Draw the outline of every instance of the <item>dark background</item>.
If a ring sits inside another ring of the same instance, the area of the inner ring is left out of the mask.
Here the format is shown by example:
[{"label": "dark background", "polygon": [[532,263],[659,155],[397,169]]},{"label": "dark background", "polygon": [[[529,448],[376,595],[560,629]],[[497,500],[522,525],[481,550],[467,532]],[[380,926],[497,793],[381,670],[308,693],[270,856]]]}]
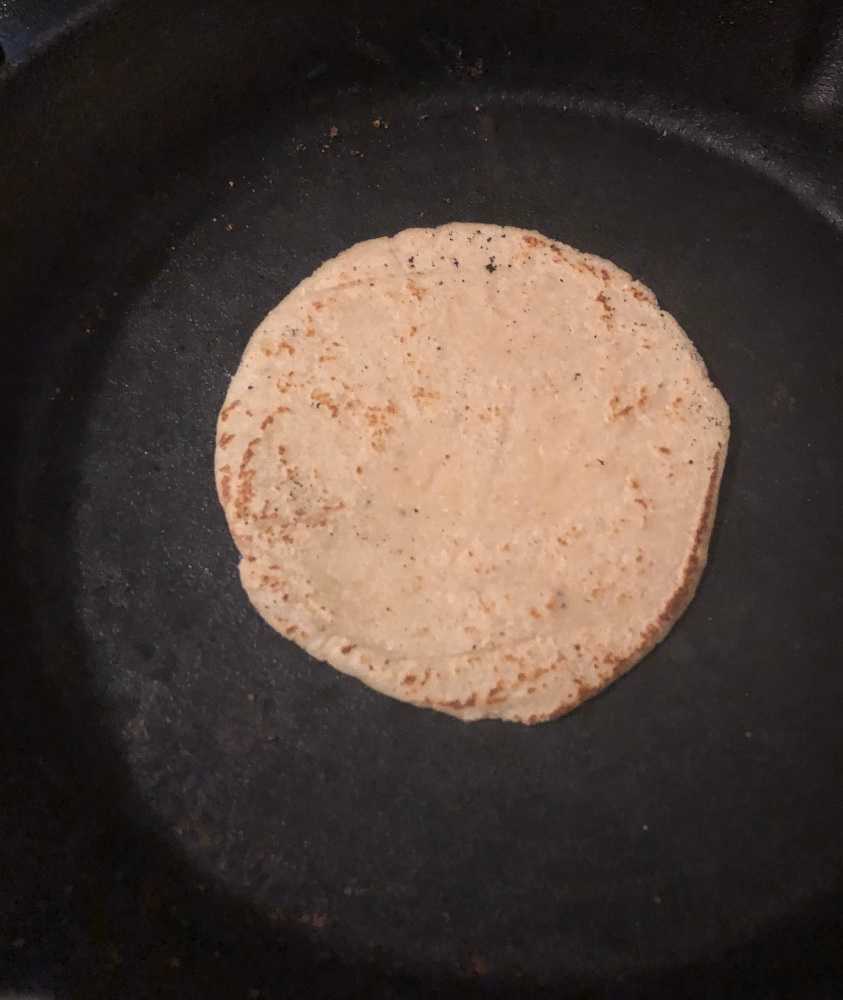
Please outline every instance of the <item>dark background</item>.
[{"label": "dark background", "polygon": [[[177,852],[163,851],[138,802],[92,797],[90,788],[124,784],[106,732],[98,729],[96,704],[64,700],[61,682],[34,657],[30,633],[49,621],[53,647],[40,652],[58,664],[73,656],[74,635],[64,625],[60,580],[50,576],[50,544],[60,565],[60,539],[34,537],[60,507],[66,471],[42,461],[37,473],[48,497],[21,511],[16,436],[29,416],[23,400],[42,370],[61,363],[49,323],[68,300],[95,324],[109,274],[110,220],[118,215],[133,219],[138,260],[148,269],[163,226],[173,228],[191,207],[190,183],[205,159],[209,135],[220,144],[219,176],[211,169],[208,188],[224,182],[243,115],[353,78],[360,89],[444,87],[466,101],[490,80],[501,90],[564,91],[587,106],[646,123],[671,122],[671,130],[750,164],[837,226],[843,218],[840,138],[843,134],[843,47],[838,5],[818,2],[519,4],[359,4],[168,3],[153,1],[117,4],[3,3],[0,10],[0,308],[0,478],[9,485],[0,498],[0,518],[14,541],[0,570],[4,707],[0,903],[0,985],[90,996],[286,997],[317,988],[326,996],[500,996],[514,987],[492,971],[404,968],[387,955],[349,963],[301,928],[277,928],[223,890],[203,885]],[[580,974],[548,983],[527,979],[514,988],[520,996],[833,998],[841,994],[843,902],[833,893],[710,961],[620,976],[608,984]],[[39,551],[39,622],[36,626],[25,579],[27,545]],[[785,247],[769,261],[786,272]],[[61,408],[51,434],[62,440]],[[184,178],[168,189],[161,176]]]}]

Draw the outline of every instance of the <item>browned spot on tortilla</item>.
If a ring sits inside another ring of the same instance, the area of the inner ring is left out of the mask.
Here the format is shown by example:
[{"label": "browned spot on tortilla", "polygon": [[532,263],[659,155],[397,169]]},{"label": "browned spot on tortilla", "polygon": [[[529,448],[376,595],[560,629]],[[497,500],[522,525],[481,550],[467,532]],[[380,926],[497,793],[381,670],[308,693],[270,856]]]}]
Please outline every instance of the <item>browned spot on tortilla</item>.
[{"label": "browned spot on tortilla", "polygon": [[316,332],[314,328],[309,326],[306,329],[306,335],[307,337],[311,337],[315,336]]},{"label": "browned spot on tortilla", "polygon": [[313,308],[319,311],[324,308],[324,304],[320,301],[314,301],[310,304],[312,304]]},{"label": "browned spot on tortilla", "polygon": [[580,678],[575,678],[574,683],[578,690],[578,695],[581,702],[586,700],[596,694],[602,689],[598,686],[592,685],[587,683]]},{"label": "browned spot on tortilla", "polygon": [[416,332],[417,334],[418,326],[416,325],[412,325],[410,328],[410,337],[415,336]]},{"label": "browned spot on tortilla", "polygon": [[450,708],[457,710],[461,710],[467,708],[474,707],[477,699],[476,693],[472,693],[465,701],[456,700],[440,702],[438,703],[441,707]]},{"label": "browned spot on tortilla", "polygon": [[547,247],[547,242],[531,235],[526,235],[522,237],[523,242],[532,248]]},{"label": "browned spot on tortilla", "polygon": [[412,394],[413,398],[421,400],[426,400],[439,399],[441,395],[439,391],[425,389],[424,387],[420,386],[413,389]]},{"label": "browned spot on tortilla", "polygon": [[671,449],[667,447],[661,445],[658,449],[661,453],[665,454],[669,454],[671,453]]},{"label": "browned spot on tortilla", "polygon": [[426,290],[420,286],[410,278],[405,285],[416,300],[420,302],[426,294]]},{"label": "browned spot on tortilla", "polygon": [[393,433],[394,429],[387,419],[388,416],[393,416],[399,412],[396,403],[390,398],[385,407],[371,406],[366,407],[364,417],[371,430],[372,436],[371,447],[378,452],[383,452],[386,447],[385,437]]},{"label": "browned spot on tortilla", "polygon": [[224,449],[234,438],[235,435],[230,433],[225,433],[220,436],[219,442],[219,447]]},{"label": "browned spot on tortilla", "polygon": [[264,430],[270,425],[274,422],[274,417],[271,413],[264,418],[261,424],[261,429]]},{"label": "browned spot on tortilla", "polygon": [[238,406],[239,406],[241,401],[239,399],[233,401],[221,410],[220,419],[222,422],[226,422],[231,412]]},{"label": "browned spot on tortilla", "polygon": [[325,406],[331,413],[332,418],[338,417],[339,408],[332,398],[329,393],[313,389],[311,395],[311,399],[319,406]]},{"label": "browned spot on tortilla", "polygon": [[611,410],[611,414],[609,419],[613,422],[632,413],[634,408],[631,404],[625,406],[621,408],[620,405],[620,398],[615,394],[609,401],[609,405]]},{"label": "browned spot on tortilla", "polygon": [[645,509],[649,508],[647,501],[641,498],[635,498],[634,503],[641,505]]},{"label": "browned spot on tortilla", "polygon": [[605,284],[609,283],[611,279],[610,273],[604,268],[601,268],[600,272],[600,276],[601,276]]},{"label": "browned spot on tortilla", "polygon": [[531,606],[529,612],[531,616],[537,619],[541,618],[541,614],[536,608]]},{"label": "browned spot on tortilla", "polygon": [[345,655],[350,654],[353,650],[357,648],[355,644],[348,644],[348,645],[341,647],[341,652]]},{"label": "browned spot on tortilla", "polygon": [[499,680],[488,692],[486,698],[487,705],[499,704],[506,701],[506,685],[503,680]]},{"label": "browned spot on tortilla", "polygon": [[416,674],[408,674],[401,681],[402,685],[410,685],[415,683],[417,679]]},{"label": "browned spot on tortilla", "polygon": [[249,464],[254,456],[256,447],[261,440],[258,436],[250,441],[244,453],[238,473],[237,495],[234,506],[236,516],[241,519],[245,519],[248,513],[248,505],[255,495],[252,483],[255,476],[255,470],[248,468]]},{"label": "browned spot on tortilla", "polygon": [[645,407],[648,397],[648,391],[646,386],[642,386],[639,390],[639,396],[637,406],[638,404],[639,409],[643,409]]},{"label": "browned spot on tortilla", "polygon": [[[612,329],[613,325],[613,316],[614,310],[603,291],[596,295],[596,301],[600,303],[602,307],[601,319],[607,327],[607,329]],[[593,269],[589,267],[590,270],[595,270]]]}]

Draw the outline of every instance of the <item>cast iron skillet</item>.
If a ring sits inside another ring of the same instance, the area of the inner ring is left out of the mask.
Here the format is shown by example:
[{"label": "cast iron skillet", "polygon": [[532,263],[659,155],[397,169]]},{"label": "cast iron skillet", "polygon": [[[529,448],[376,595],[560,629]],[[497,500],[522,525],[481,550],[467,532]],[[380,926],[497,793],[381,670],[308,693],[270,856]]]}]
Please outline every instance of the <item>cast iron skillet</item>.
[{"label": "cast iron skillet", "polygon": [[[711,112],[712,94],[661,101],[643,85],[585,87],[587,59],[566,73],[556,57],[574,48],[554,12],[493,9],[494,33],[427,7],[397,12],[247,5],[180,8],[149,2],[93,19],[6,80],[0,92],[4,474],[2,596],[6,826],[3,841],[3,983],[95,997],[481,996],[834,996],[841,985],[841,517],[841,218],[832,147],[768,117]],[[270,631],[246,603],[212,477],[214,421],[246,339],[268,309],[325,259],[360,239],[455,219],[525,226],[611,259],[650,285],[695,341],[732,410],[732,440],[709,566],[694,604],[667,640],[633,672],[567,718],[538,727],[462,722],[393,702],[314,661]]]}]

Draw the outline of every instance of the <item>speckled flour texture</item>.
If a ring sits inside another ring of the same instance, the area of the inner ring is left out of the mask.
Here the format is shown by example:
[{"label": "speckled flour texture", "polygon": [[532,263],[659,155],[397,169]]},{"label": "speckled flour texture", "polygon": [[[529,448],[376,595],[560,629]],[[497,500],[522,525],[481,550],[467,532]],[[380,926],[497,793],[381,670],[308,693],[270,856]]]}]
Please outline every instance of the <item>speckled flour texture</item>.
[{"label": "speckled flour texture", "polygon": [[691,600],[705,563],[729,434],[729,411],[690,340],[644,286],[610,263],[524,230],[486,225],[453,224],[360,243],[320,267],[269,314],[250,340],[219,416],[215,464],[217,489],[241,557],[240,578],[254,606],[272,627],[313,654],[386,694],[470,720],[493,717],[530,723],[551,719],[575,707],[636,663],[665,635]]}]

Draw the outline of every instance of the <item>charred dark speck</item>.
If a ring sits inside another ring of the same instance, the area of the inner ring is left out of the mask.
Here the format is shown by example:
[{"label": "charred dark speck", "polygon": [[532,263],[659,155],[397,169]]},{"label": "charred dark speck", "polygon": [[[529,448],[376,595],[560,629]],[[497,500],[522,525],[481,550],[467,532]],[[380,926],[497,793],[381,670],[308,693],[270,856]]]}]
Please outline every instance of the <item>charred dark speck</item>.
[{"label": "charred dark speck", "polygon": [[497,268],[493,263],[491,258],[490,261],[486,266],[485,264],[485,268],[491,275]]},{"label": "charred dark speck", "polygon": [[581,373],[575,373],[573,377],[575,381],[580,377],[581,377]]}]

